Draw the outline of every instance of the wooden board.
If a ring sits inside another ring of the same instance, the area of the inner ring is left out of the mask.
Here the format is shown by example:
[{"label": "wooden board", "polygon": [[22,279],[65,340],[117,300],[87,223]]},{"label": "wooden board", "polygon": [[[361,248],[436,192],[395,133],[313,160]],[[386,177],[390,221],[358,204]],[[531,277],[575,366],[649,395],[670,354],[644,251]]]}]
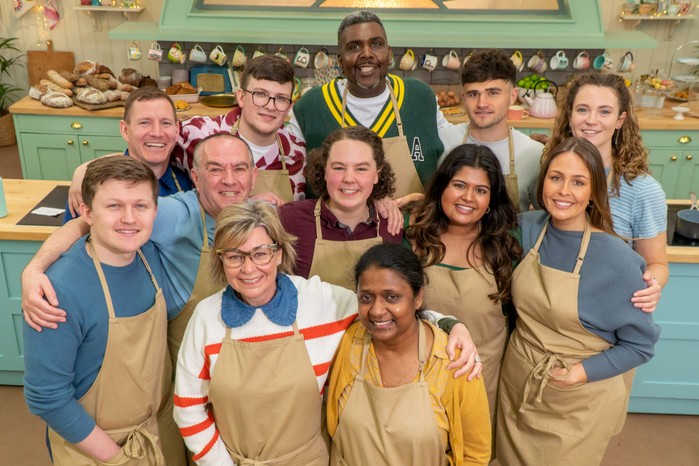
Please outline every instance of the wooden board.
[{"label": "wooden board", "polygon": [[49,39],[46,44],[47,46],[47,51],[37,51],[31,50],[27,51],[27,63],[29,84],[32,85],[38,84],[41,79],[48,79],[46,74],[48,70],[63,71],[68,71],[72,72],[75,66],[75,58],[73,52],[57,52],[53,50],[53,43]]},{"label": "wooden board", "polygon": [[106,109],[125,106],[125,101],[107,102],[103,104],[91,104],[79,101],[76,96],[72,96],[71,98],[75,105],[83,109],[91,111],[98,110]]}]

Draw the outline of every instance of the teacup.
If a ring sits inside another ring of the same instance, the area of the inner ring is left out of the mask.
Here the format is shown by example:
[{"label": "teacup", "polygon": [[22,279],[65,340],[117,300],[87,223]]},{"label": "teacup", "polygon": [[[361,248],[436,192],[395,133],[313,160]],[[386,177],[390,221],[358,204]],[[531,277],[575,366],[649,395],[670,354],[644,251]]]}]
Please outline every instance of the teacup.
[{"label": "teacup", "polygon": [[577,70],[584,70],[590,67],[590,61],[589,54],[585,51],[578,54],[574,60],[573,67]]},{"label": "teacup", "polygon": [[128,56],[129,60],[136,61],[141,59],[142,57],[142,53],[136,42],[132,42],[128,50]]},{"label": "teacup", "polygon": [[550,59],[550,68],[553,70],[565,69],[569,65],[569,61],[565,54],[565,51],[560,50]]},{"label": "teacup", "polygon": [[514,65],[518,72],[522,71],[524,66],[523,56],[521,52],[518,50],[511,55],[510,59]]},{"label": "teacup", "polygon": [[510,120],[520,120],[528,117],[529,113],[523,106],[517,105],[513,105],[508,107],[508,114],[507,118]]},{"label": "teacup", "polygon": [[288,63],[291,64],[291,60],[289,58],[284,52],[282,47],[280,47],[275,54],[277,56],[283,59]]},{"label": "teacup", "polygon": [[458,70],[460,66],[460,60],[455,50],[451,50],[450,52],[443,57],[442,62],[443,67],[450,70]]},{"label": "teacup", "polygon": [[438,61],[438,57],[432,53],[426,52],[422,57],[421,63],[421,67],[426,70],[431,72],[436,68]]},{"label": "teacup", "polygon": [[323,48],[317,52],[314,58],[314,67],[317,69],[324,69],[330,67],[331,63],[330,58],[328,54],[327,49]]},{"label": "teacup", "polygon": [[181,47],[178,43],[174,43],[169,50],[167,56],[169,61],[173,63],[184,63],[186,59],[186,55],[183,52]]},{"label": "teacup", "polygon": [[154,42],[151,46],[148,52],[148,59],[151,60],[156,61],[160,61],[162,58],[163,52],[160,46],[157,42]]},{"label": "teacup", "polygon": [[260,45],[255,51],[253,55],[253,59],[265,55],[266,53],[263,47],[261,46]]},{"label": "teacup", "polygon": [[206,62],[207,57],[202,47],[197,44],[190,51],[189,60],[196,63],[202,63]]},{"label": "teacup", "polygon": [[609,53],[605,51],[604,53],[595,57],[593,62],[593,66],[596,70],[609,71],[612,67],[613,61]]},{"label": "teacup", "polygon": [[679,11],[680,8],[678,4],[671,4],[667,6],[667,14],[670,15],[676,15],[680,12]]},{"label": "teacup", "polygon": [[222,67],[226,62],[227,56],[223,49],[220,45],[217,45],[210,53],[209,57],[212,61]]},{"label": "teacup", "polygon": [[466,65],[466,64],[470,59],[472,55],[473,52],[472,52],[465,56],[464,60],[463,58],[462,67]]},{"label": "teacup", "polygon": [[302,47],[297,52],[294,59],[294,65],[301,68],[305,68],[308,66],[310,59],[310,54],[306,48]]},{"label": "teacup", "polygon": [[244,48],[240,45],[238,45],[234,53],[233,57],[230,64],[234,67],[242,67],[246,64],[247,59]]},{"label": "teacup", "polygon": [[546,60],[542,51],[539,51],[531,57],[528,62],[527,65],[529,69],[537,73],[542,73],[546,70],[547,66]]},{"label": "teacup", "polygon": [[401,59],[399,65],[400,69],[406,71],[414,70],[416,67],[416,62],[414,52],[410,49],[408,49]]},{"label": "teacup", "polygon": [[631,51],[627,51],[622,57],[619,62],[616,69],[620,72],[632,72],[635,68],[634,56]]}]

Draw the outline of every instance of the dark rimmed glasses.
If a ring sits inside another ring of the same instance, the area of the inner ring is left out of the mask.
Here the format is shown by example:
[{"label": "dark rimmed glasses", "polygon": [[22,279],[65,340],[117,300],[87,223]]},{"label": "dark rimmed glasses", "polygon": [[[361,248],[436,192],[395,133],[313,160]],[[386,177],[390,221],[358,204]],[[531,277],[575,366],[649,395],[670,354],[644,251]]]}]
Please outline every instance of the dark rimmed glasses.
[{"label": "dark rimmed glasses", "polygon": [[277,243],[259,245],[247,252],[234,248],[225,248],[217,249],[216,252],[226,267],[235,268],[241,267],[244,263],[246,257],[249,257],[253,264],[263,266],[270,263],[275,253],[280,247]]},{"label": "dark rimmed glasses", "polygon": [[271,99],[274,103],[274,108],[279,111],[286,111],[290,108],[292,101],[290,98],[282,96],[273,97],[265,92],[261,91],[250,91],[243,88],[243,91],[252,95],[252,100],[255,105],[259,107],[266,107]]}]

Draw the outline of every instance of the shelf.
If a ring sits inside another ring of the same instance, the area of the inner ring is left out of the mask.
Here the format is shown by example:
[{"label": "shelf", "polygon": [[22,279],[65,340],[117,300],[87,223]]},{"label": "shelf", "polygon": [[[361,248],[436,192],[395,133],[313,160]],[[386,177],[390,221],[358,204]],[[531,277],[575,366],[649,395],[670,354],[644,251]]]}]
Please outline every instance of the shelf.
[{"label": "shelf", "polygon": [[674,34],[674,30],[679,23],[684,20],[694,20],[697,18],[694,14],[678,15],[658,14],[652,15],[626,14],[622,12],[619,16],[620,20],[625,22],[627,29],[634,29],[643,21],[658,21],[665,22],[665,31],[664,40],[671,40]]},{"label": "shelf", "polygon": [[142,7],[127,7],[105,6],[96,6],[88,5],[82,6],[74,6],[73,10],[84,11],[92,18],[93,30],[98,31],[102,29],[101,23],[103,14],[106,13],[123,13],[127,20],[136,19],[134,18],[146,8]]}]

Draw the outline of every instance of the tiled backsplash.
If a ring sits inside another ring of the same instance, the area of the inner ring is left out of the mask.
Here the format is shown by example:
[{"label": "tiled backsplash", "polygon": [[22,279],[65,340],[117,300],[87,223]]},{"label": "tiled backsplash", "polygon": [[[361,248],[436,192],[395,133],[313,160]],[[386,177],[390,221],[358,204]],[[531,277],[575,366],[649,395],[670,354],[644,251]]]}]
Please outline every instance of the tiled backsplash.
[{"label": "tiled backsplash", "polygon": [[[167,52],[173,43],[167,42],[159,43],[164,51],[163,61],[159,64],[159,72],[161,76],[171,75],[172,70],[184,67],[189,69],[195,66],[214,65],[208,57],[212,49],[218,45],[222,46],[230,61],[238,45],[242,45],[249,60],[258,48],[266,53],[275,53],[281,50],[285,54],[292,60],[299,49],[305,47],[309,52],[311,57],[308,68],[295,67],[295,75],[301,78],[314,76],[313,57],[323,47],[317,46],[291,45],[278,45],[240,44],[224,43],[220,44],[199,42],[179,42],[188,57],[193,46],[197,44],[203,48],[207,56],[207,63],[199,64],[188,61],[183,65],[169,63],[166,58]],[[442,58],[452,50],[447,48],[430,48],[410,47],[418,60],[420,56],[428,52],[438,57],[438,65],[435,70],[431,72],[419,68],[413,71],[404,71],[397,68],[400,59],[409,47],[393,47],[396,65],[390,72],[402,76],[407,76],[419,79],[429,84],[440,85],[449,84],[458,86],[460,79],[458,71],[446,69],[442,66]],[[557,51],[556,49],[541,49],[546,59],[547,69],[542,76],[560,85],[564,84],[570,79],[572,75],[581,72],[573,69],[573,62],[576,56],[584,50],[570,49],[563,50],[570,61],[566,69],[560,70],[550,70],[549,62],[551,58]],[[534,72],[526,68],[526,62],[540,49],[520,49],[524,59],[525,67],[518,75],[519,79]],[[454,49],[461,61],[475,49],[472,48]],[[587,50],[591,61],[597,56],[605,51],[598,49]],[[338,51],[338,46],[329,46],[325,49],[334,56]],[[616,70],[616,64],[621,57],[611,56],[614,60],[614,70]],[[516,49],[506,49],[507,54],[512,55]],[[590,67],[588,71],[594,69]]]}]

